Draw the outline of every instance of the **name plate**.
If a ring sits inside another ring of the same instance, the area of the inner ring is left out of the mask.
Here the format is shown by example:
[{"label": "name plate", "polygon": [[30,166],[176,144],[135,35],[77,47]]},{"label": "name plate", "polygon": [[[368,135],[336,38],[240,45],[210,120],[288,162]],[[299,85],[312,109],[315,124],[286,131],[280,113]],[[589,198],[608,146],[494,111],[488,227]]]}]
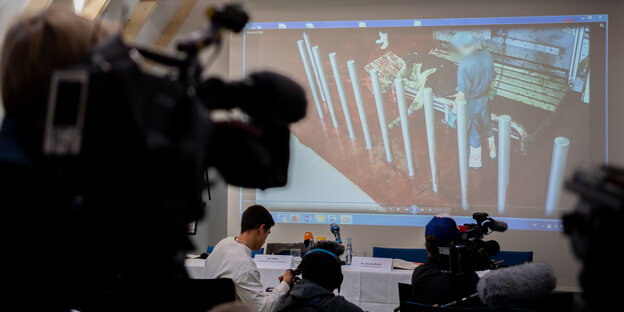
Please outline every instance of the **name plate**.
[{"label": "name plate", "polygon": [[287,255],[259,255],[259,254],[255,256],[254,260],[258,268],[277,269],[282,269],[286,270],[291,268],[293,260],[293,256]]},{"label": "name plate", "polygon": [[383,258],[361,257],[353,257],[351,266],[354,270],[376,272],[392,272],[392,258]]}]

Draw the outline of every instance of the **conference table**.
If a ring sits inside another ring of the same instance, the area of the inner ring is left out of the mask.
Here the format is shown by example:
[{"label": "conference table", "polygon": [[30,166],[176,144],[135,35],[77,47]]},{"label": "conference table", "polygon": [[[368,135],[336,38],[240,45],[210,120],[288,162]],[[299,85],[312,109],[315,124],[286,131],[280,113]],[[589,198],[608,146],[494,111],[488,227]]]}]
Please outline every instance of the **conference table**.
[{"label": "conference table", "polygon": [[[342,270],[344,278],[340,291],[340,295],[344,296],[349,301],[359,306],[365,311],[378,312],[386,312],[390,311],[399,306],[398,283],[406,283],[411,284],[412,270],[403,270],[395,269],[390,272],[375,272],[354,270],[349,266],[343,266]],[[279,282],[278,277],[283,274],[284,269],[276,269],[260,268],[261,282],[264,288],[273,287],[277,286]],[[190,277],[196,279],[208,278],[203,275],[205,260],[201,259],[188,259],[185,264]]]}]

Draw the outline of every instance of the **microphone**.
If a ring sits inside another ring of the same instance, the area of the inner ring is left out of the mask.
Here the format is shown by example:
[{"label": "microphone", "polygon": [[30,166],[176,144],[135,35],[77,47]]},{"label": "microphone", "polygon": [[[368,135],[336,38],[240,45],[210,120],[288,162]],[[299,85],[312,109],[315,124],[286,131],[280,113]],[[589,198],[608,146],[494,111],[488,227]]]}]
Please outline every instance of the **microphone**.
[{"label": "microphone", "polygon": [[305,232],[304,237],[304,244],[307,250],[309,250],[312,246],[314,243],[314,238],[312,233],[310,232]]},{"label": "microphone", "polygon": [[501,269],[493,270],[481,277],[477,285],[477,292],[465,297],[440,306],[443,308],[450,307],[477,297],[485,304],[492,307],[506,307],[523,304],[541,298],[553,291],[556,286],[556,278],[551,268],[547,265],[543,263],[528,263]]},{"label": "microphone", "polygon": [[335,223],[334,223],[330,225],[330,229],[332,233],[335,237],[337,242],[341,244],[342,244],[342,241],[340,235],[340,227]]},{"label": "microphone", "polygon": [[484,275],[479,281],[477,285],[477,291],[482,302],[488,306],[501,307],[516,305],[541,298],[554,290],[556,286],[556,278],[553,271],[547,264],[541,263],[528,263],[520,265],[501,269],[494,270]]},{"label": "microphone", "polygon": [[493,231],[498,232],[505,232],[508,228],[508,226],[506,222],[501,221],[497,221],[493,219],[490,218],[484,222],[484,225]]}]

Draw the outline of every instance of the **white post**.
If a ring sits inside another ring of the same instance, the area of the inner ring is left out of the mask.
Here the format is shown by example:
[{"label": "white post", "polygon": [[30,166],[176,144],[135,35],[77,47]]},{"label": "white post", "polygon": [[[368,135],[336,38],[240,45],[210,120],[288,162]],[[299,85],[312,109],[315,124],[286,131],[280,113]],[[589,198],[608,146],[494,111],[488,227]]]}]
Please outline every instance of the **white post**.
[{"label": "white post", "polygon": [[309,38],[309,37],[304,31],[303,36],[304,40],[308,54],[310,58],[312,67],[315,75],[316,81],[320,90],[321,98],[323,102],[325,102],[325,98],[318,72],[318,66],[314,58]]},{"label": "white post", "polygon": [[390,162],[392,161],[392,157],[390,143],[388,133],[388,129],[386,120],[385,115],[383,100],[379,83],[378,71],[376,69],[372,69],[369,73],[370,74],[373,91],[376,104],[379,122],[386,155],[387,161]]},{"label": "white post", "polygon": [[336,118],[332,100],[329,90],[325,74],[321,60],[320,55],[319,47],[315,45],[312,49],[316,63],[318,64],[318,70],[321,82],[322,88],[321,88],[325,93],[325,97],[326,101],[330,114],[334,128],[338,128],[338,123]]},{"label": "white post", "polygon": [[338,92],[342,107],[350,138],[353,140],[355,139],[355,136],[349,110],[348,105],[345,94],[336,58],[336,53],[332,51],[329,55],[330,62],[332,69]]},{"label": "white post", "polygon": [[503,214],[506,206],[506,196],[509,183],[510,157],[511,124],[511,117],[508,115],[500,115],[498,121],[498,210],[499,214]]},{"label": "white post", "polygon": [[558,137],[554,139],[553,155],[552,157],[546,204],[546,215],[552,215],[555,210],[559,207],[560,198],[562,190],[563,182],[565,175],[565,171],[570,141],[564,137]]},{"label": "white post", "polygon": [[306,74],[309,84],[310,89],[315,103],[318,114],[321,119],[325,117],[324,116],[320,102],[316,91],[316,87],[314,84],[313,78],[310,69],[305,52],[303,40],[298,40],[297,43],[300,53]]},{"label": "white post", "polygon": [[396,95],[400,118],[405,150],[406,157],[408,169],[408,173],[410,176],[414,176],[414,171],[413,156],[410,135],[408,122],[408,118],[407,107],[405,101],[405,95],[402,78],[396,78],[394,82],[395,87]]},{"label": "white post", "polygon": [[457,108],[457,131],[458,153],[460,176],[460,182],[462,202],[462,206],[463,210],[469,210],[468,201],[468,148],[466,108],[466,100],[460,100],[456,102]]},{"label": "white post", "polygon": [[429,154],[430,166],[432,182],[432,189],[434,192],[438,192],[438,183],[437,160],[436,138],[435,133],[435,112],[433,102],[433,93],[431,88],[428,87],[424,89],[423,97],[424,95],[424,109],[426,128]]},{"label": "white post", "polygon": [[372,143],[369,131],[366,114],[364,108],[358,81],[357,71],[355,67],[355,63],[354,60],[348,60],[347,65],[348,69],[352,86],[360,120],[365,141],[366,147],[368,150],[372,149]]}]

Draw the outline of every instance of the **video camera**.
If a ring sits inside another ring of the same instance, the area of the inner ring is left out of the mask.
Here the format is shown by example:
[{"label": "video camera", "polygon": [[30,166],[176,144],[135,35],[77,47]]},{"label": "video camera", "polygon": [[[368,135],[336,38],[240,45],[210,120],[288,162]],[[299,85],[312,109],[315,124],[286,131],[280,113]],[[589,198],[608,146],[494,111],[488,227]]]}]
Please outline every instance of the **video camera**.
[{"label": "video camera", "polygon": [[483,237],[493,232],[503,232],[507,230],[507,224],[501,221],[496,221],[484,212],[478,212],[473,214],[473,218],[477,222],[470,224],[464,224],[458,240],[452,247],[438,247],[442,265],[442,271],[446,273],[450,273],[459,275],[465,272],[471,272],[496,268],[496,266],[490,258],[500,252],[500,244],[494,240],[484,241]]},{"label": "video camera", "polygon": [[590,311],[599,311],[611,309],[615,300],[620,294],[617,287],[613,287],[604,283],[605,276],[614,281],[624,279],[624,271],[618,263],[612,263],[609,257],[605,256],[605,250],[611,250],[617,243],[617,238],[621,236],[621,223],[624,216],[624,168],[609,166],[605,166],[592,170],[577,170],[565,184],[567,190],[578,195],[579,200],[574,210],[565,214],[563,218],[564,232],[570,239],[575,256],[583,262],[579,280],[585,294],[584,298],[585,310]]},{"label": "video camera", "polygon": [[[117,35],[101,43],[81,63],[53,72],[45,124],[43,148],[45,163],[63,194],[59,194],[71,209],[73,229],[77,240],[72,248],[86,258],[95,259],[87,266],[75,269],[82,280],[73,284],[89,286],[91,292],[109,293],[108,285],[119,285],[122,289],[131,282],[154,298],[165,298],[177,290],[169,288],[173,277],[183,274],[184,253],[192,247],[186,234],[188,224],[203,217],[205,206],[201,194],[207,183],[205,176],[208,168],[216,168],[227,183],[237,186],[262,189],[286,185],[290,153],[290,136],[289,125],[303,118],[308,110],[304,89],[293,80],[272,72],[254,73],[240,81],[226,82],[216,78],[202,79],[203,67],[197,56],[204,48],[220,46],[222,33],[227,30],[241,32],[248,20],[247,14],[238,5],[227,5],[221,8],[211,8],[207,12],[211,27],[176,45],[182,57],[166,55],[152,50],[129,46]],[[145,58],[169,69],[169,74],[157,76],[143,69]],[[129,256],[138,249],[150,251],[150,260],[143,266],[133,264]],[[215,111],[228,111],[229,118],[216,119]]]}]

